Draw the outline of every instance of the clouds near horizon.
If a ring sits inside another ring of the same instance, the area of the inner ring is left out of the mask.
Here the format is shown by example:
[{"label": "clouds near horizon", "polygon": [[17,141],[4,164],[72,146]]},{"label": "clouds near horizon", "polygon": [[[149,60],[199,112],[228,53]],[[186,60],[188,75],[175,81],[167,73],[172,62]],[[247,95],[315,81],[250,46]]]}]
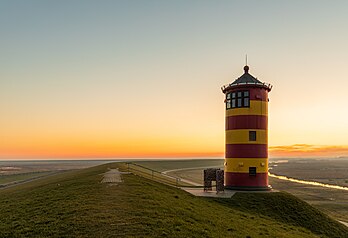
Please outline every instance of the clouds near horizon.
[{"label": "clouds near horizon", "polygon": [[293,144],[295,145],[274,146],[270,146],[269,148],[269,152],[271,156],[272,157],[348,157],[348,145],[341,146],[321,145],[299,144]]}]

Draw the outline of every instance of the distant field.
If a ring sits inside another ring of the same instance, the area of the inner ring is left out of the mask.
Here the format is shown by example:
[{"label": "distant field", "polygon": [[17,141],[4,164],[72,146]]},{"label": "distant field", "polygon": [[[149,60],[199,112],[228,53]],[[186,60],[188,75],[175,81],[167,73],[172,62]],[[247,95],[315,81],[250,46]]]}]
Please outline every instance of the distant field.
[{"label": "distant field", "polygon": [[52,174],[52,171],[46,171],[42,172],[32,172],[17,174],[4,175],[0,175],[0,188],[3,184],[4,185],[18,181],[21,181],[30,179],[47,175]]},{"label": "distant field", "polygon": [[113,163],[76,171],[72,171],[6,189],[0,191],[0,237],[177,237],[293,237],[347,237],[348,229],[341,225],[307,204],[286,193],[252,194],[237,194],[231,199],[216,199],[195,197],[179,189],[131,174],[122,175],[123,183],[112,186],[100,183],[105,172],[112,168],[121,168],[125,171],[126,167],[121,164]]},{"label": "distant field", "polygon": [[296,159],[288,160],[288,163],[283,163],[275,164],[272,168],[271,172],[280,175],[290,176],[296,178],[300,178],[305,180],[314,181],[336,185],[344,186],[348,186],[348,159],[344,158],[335,159]]},{"label": "distant field", "polygon": [[0,161],[0,189],[6,186],[28,181],[50,175],[60,172],[85,168],[109,162],[110,161],[94,160],[82,160],[60,161],[51,160],[53,161],[38,160],[34,161],[26,160],[28,161]]},{"label": "distant field", "polygon": [[80,169],[107,163],[113,162],[114,161],[96,160],[28,160],[16,161],[8,160],[6,161],[0,161],[0,175],[4,175],[24,173],[39,172],[50,171],[65,170]]}]

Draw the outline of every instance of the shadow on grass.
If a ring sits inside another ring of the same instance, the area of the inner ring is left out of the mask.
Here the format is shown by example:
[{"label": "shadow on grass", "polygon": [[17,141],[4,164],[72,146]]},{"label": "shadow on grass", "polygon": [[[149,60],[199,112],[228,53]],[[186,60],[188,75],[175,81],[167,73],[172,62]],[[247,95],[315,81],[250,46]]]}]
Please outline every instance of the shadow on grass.
[{"label": "shadow on grass", "polygon": [[280,222],[302,227],[307,229],[318,235],[324,235],[330,237],[348,237],[348,228],[338,222],[335,221],[325,214],[294,196],[284,192],[279,192],[275,193],[237,193],[231,198],[221,198],[223,199],[212,198],[215,202],[234,209],[256,216],[263,217],[267,217]]}]

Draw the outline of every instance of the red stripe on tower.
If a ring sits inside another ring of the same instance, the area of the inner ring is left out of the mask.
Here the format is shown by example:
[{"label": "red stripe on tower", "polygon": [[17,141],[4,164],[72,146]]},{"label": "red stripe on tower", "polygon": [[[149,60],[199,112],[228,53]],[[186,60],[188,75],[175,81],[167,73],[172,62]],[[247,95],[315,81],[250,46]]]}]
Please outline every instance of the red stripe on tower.
[{"label": "red stripe on tower", "polygon": [[249,174],[247,173],[240,173],[226,172],[225,175],[225,182],[229,188],[234,188],[238,189],[242,187],[256,188],[261,186],[262,187],[266,185],[264,184],[268,184],[268,174],[266,173],[258,173],[254,176],[249,176]]},{"label": "red stripe on tower", "polygon": [[225,155],[226,153],[226,158],[267,158],[268,156],[268,148],[267,144],[226,144],[226,150]]},{"label": "red stripe on tower", "polygon": [[267,130],[268,120],[267,116],[259,115],[240,115],[236,116],[230,116],[226,117],[226,130],[241,129],[262,129]]}]

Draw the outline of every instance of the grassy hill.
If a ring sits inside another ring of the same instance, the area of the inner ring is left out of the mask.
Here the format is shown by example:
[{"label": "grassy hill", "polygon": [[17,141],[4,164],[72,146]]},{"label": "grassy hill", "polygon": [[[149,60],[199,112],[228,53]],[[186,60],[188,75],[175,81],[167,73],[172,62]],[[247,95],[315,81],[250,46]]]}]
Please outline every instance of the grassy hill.
[{"label": "grassy hill", "polygon": [[0,237],[152,237],[302,237],[348,237],[348,229],[307,204],[286,193],[254,194],[237,194],[231,199],[214,199],[195,197],[181,190],[130,174],[123,176],[124,182],[116,186],[111,186],[100,183],[103,174],[110,168],[116,168],[121,164],[113,163],[82,170],[57,175],[6,189],[0,191]]}]

